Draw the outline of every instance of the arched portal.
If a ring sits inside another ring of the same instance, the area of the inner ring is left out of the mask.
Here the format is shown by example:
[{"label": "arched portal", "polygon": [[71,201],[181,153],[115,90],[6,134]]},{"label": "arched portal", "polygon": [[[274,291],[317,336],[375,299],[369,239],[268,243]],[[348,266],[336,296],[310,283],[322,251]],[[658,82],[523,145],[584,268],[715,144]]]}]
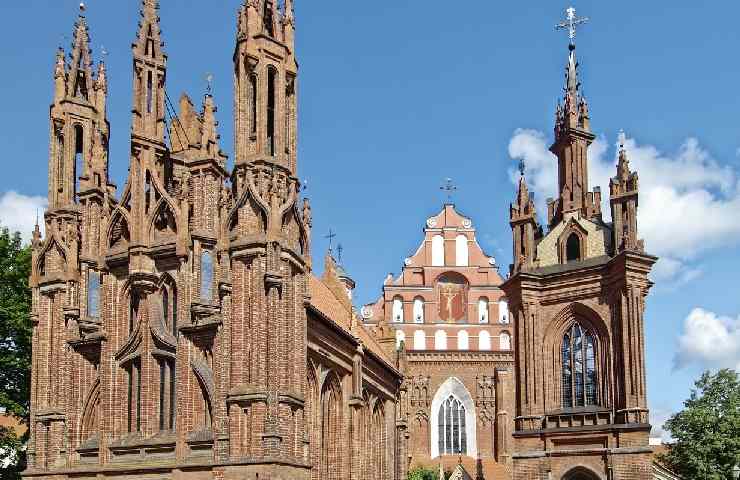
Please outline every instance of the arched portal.
[{"label": "arched portal", "polygon": [[601,477],[589,469],[584,467],[579,466],[572,469],[565,474],[562,478],[562,480],[601,480]]},{"label": "arched portal", "polygon": [[[431,457],[435,458],[443,454],[447,451],[459,450],[459,454],[473,457],[477,457],[476,430],[476,411],[472,397],[462,382],[457,377],[449,377],[438,389],[432,401],[431,408],[430,428],[431,432]],[[441,444],[445,451],[440,450]]]}]

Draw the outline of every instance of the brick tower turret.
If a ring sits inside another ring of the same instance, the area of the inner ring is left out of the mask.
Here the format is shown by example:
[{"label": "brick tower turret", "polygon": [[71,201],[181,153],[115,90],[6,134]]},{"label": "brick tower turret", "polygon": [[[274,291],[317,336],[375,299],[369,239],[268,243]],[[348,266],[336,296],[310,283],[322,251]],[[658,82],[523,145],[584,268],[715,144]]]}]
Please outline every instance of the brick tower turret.
[{"label": "brick tower turret", "polygon": [[[620,148],[617,176],[611,181],[612,224],[602,220],[600,190],[587,191],[588,145],[593,141],[587,104],[580,92],[574,43],[569,45],[564,104],[557,106],[555,140],[551,149],[558,161],[559,196],[548,204],[548,232],[534,238],[526,231],[539,231],[523,177],[510,215],[516,254],[510,276],[502,286],[507,295],[515,326],[515,361],[516,409],[513,462],[513,479],[650,479],[651,450],[648,445],[649,425],[645,388],[644,323],[645,299],[652,283],[647,276],[657,258],[644,253],[642,242],[637,239],[637,173],[630,172],[624,147]],[[576,21],[573,9],[568,11],[571,31]]]}]

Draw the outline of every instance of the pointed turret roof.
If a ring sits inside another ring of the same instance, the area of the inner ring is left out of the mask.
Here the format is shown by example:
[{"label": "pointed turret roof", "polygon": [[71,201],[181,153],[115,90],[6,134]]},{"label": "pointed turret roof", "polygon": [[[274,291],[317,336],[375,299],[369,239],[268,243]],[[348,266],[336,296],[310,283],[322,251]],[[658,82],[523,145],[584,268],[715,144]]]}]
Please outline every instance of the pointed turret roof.
[{"label": "pointed turret roof", "polygon": [[159,0],[142,0],[140,14],[141,18],[136,39],[132,46],[136,55],[145,56],[161,60],[166,60],[166,55],[163,48],[164,44],[161,39],[160,19],[158,14],[159,4]]},{"label": "pointed turret roof", "polygon": [[78,18],[75,25],[70,55],[70,69],[68,77],[68,83],[67,92],[73,96],[88,99],[93,86],[93,65],[89,46],[90,40],[88,27],[85,16],[85,9],[84,4],[81,4]]}]

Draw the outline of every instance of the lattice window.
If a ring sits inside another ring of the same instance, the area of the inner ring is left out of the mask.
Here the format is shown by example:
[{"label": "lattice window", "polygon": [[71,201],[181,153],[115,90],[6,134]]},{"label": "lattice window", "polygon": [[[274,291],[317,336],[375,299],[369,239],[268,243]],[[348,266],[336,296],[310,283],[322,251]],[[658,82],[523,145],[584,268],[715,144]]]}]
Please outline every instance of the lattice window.
[{"label": "lattice window", "polygon": [[596,367],[597,345],[595,337],[578,323],[574,323],[563,337],[561,348],[561,375],[562,403],[563,408],[581,407],[594,405],[598,405],[597,371]]},{"label": "lattice window", "polygon": [[440,406],[438,421],[438,442],[440,455],[463,454],[467,454],[467,444],[466,423],[465,419],[466,411],[461,401],[451,394]]}]

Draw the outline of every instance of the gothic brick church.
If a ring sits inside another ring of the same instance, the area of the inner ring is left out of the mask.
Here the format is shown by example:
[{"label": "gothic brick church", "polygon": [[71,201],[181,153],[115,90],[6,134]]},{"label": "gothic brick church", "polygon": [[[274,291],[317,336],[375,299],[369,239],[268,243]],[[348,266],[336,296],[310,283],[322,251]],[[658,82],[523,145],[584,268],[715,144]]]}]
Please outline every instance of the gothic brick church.
[{"label": "gothic brick church", "polygon": [[219,143],[216,100],[206,93],[199,108],[184,93],[175,107],[166,92],[167,63],[156,0],[141,0],[141,18],[132,47],[133,98],[128,179],[120,189],[109,180],[108,74],[103,61],[94,67],[83,8],[75,25],[71,51],[58,50],[53,74],[48,195],[44,239],[37,225],[32,241],[33,349],[30,437],[26,477],[42,479],[405,480],[410,469],[420,465],[452,470],[454,479],[653,479],[645,383],[643,314],[654,257],[646,254],[637,234],[638,178],[623,147],[610,188],[611,221],[602,217],[600,189],[589,190],[587,148],[593,140],[587,103],[580,93],[575,48],[571,42],[563,102],[557,107],[553,153],[558,157],[559,197],[549,201],[546,228],[538,222],[523,172],[509,218],[513,234],[513,264],[505,278],[477,241],[473,220],[449,204],[426,220],[423,243],[405,262],[400,276],[386,278],[380,299],[356,312],[352,303],[353,279],[329,252],[320,278],[311,263],[311,206],[301,194],[296,153],[298,74],[294,45],[295,23],[292,0],[246,0],[238,10],[234,66],[234,158],[230,170]]}]

